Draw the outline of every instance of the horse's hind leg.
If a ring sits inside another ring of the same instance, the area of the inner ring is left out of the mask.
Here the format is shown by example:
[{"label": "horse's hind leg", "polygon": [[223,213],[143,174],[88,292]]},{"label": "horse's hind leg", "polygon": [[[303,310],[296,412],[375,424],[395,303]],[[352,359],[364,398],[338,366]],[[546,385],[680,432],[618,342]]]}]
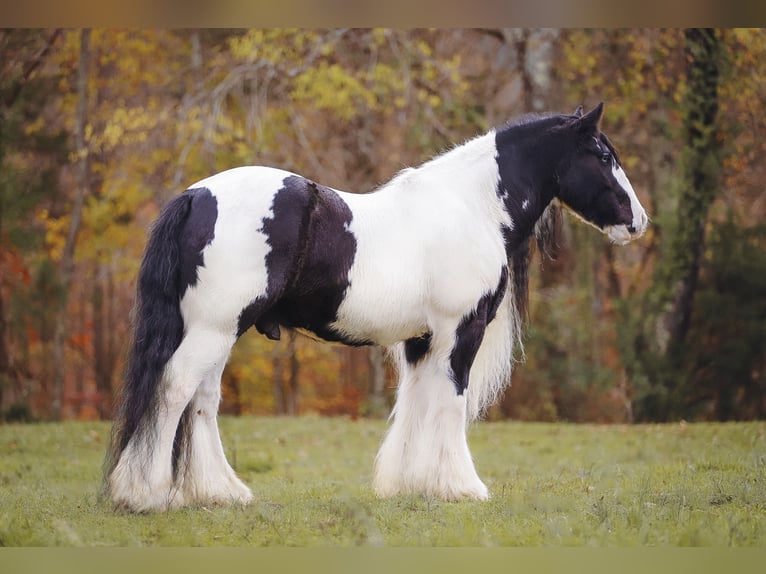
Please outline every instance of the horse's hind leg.
[{"label": "horse's hind leg", "polygon": [[134,511],[160,510],[183,505],[185,501],[174,476],[174,444],[177,438],[177,432],[182,415],[203,380],[226,359],[231,342],[224,353],[220,352],[224,345],[220,335],[192,328],[186,334],[166,366],[155,401],[155,406],[150,413],[146,413],[146,421],[139,432],[133,435],[123,452],[110,477],[110,486],[114,503]]},{"label": "horse's hind leg", "polygon": [[190,414],[192,427],[189,447],[181,462],[182,474],[182,489],[185,503],[208,504],[222,504],[239,503],[246,504],[252,500],[252,492],[238,477],[226,459],[218,429],[217,414],[221,396],[221,377],[234,337],[228,341],[223,337],[220,344],[220,358],[198,388],[190,405]]},{"label": "horse's hind leg", "polygon": [[[229,477],[223,482],[235,499],[245,501],[250,496],[249,491],[234,475],[225,460],[218,435],[215,416],[220,395],[220,378],[235,337],[213,329],[194,326],[187,328],[187,333],[166,366],[155,409],[141,432],[134,435],[123,452],[110,478],[112,496],[117,504],[134,511],[161,510],[198,501],[208,481],[220,489],[221,476]],[[179,424],[186,407],[197,409],[189,414],[190,419]],[[192,495],[191,501],[186,499],[187,493]]]}]

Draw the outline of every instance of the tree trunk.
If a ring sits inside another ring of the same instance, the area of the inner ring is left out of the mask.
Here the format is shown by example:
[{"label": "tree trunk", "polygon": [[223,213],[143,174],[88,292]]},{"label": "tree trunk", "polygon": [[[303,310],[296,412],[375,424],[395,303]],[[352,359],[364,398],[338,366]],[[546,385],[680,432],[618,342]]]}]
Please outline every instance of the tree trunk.
[{"label": "tree trunk", "polygon": [[509,31],[503,29],[503,34],[506,42],[513,45],[515,51],[517,70],[520,76],[522,87],[523,108],[526,113],[531,112],[534,106],[534,87],[531,75],[528,66],[528,52],[530,33],[530,29],[525,29]]},{"label": "tree trunk", "polygon": [[[7,330],[4,302],[2,289],[0,284],[0,417],[5,413],[5,398],[7,390],[11,385],[11,381],[13,374],[9,341],[6,334]],[[4,155],[3,127],[4,115],[0,109],[0,166],[2,166]],[[0,193],[0,240],[2,239],[3,225],[3,198]]]},{"label": "tree trunk", "polygon": [[717,138],[718,87],[722,50],[718,31],[710,29],[689,29],[685,31],[686,75],[686,88],[680,109],[682,115],[683,149],[680,161],[680,175],[673,189],[679,200],[672,219],[662,230],[661,254],[644,306],[646,321],[637,331],[633,349],[636,371],[632,374],[636,380],[643,380],[644,387],[637,395],[634,410],[638,420],[668,421],[685,416],[689,402],[695,398],[688,382],[690,374],[684,362],[705,240],[705,229],[709,209],[716,195],[719,169],[718,155],[720,144]]},{"label": "tree trunk", "polygon": [[297,357],[296,348],[296,339],[297,335],[294,331],[290,331],[288,337],[288,354],[290,370],[289,369],[288,390],[286,404],[286,413],[290,416],[297,416],[298,412],[299,373],[300,364]]},{"label": "tree trunk", "polygon": [[378,417],[386,417],[388,410],[385,395],[385,388],[386,374],[383,348],[379,346],[370,346],[368,357],[370,377],[369,397],[368,401],[369,405],[369,414]]},{"label": "tree trunk", "polygon": [[111,410],[110,400],[112,381],[115,365],[112,335],[114,327],[111,321],[111,313],[112,299],[110,273],[107,264],[99,264],[94,281],[92,297],[93,315],[93,346],[96,408],[101,418],[107,418]]},{"label": "tree trunk", "polygon": [[75,146],[78,164],[77,177],[77,186],[70,215],[70,223],[60,265],[60,276],[61,296],[56,314],[52,356],[53,362],[53,394],[51,408],[54,420],[61,420],[66,367],[65,346],[68,329],[67,320],[67,305],[69,288],[71,284],[74,266],[74,254],[81,221],[83,207],[88,188],[90,170],[85,139],[85,132],[87,120],[87,102],[90,56],[90,29],[83,29],[80,34],[80,56],[77,80],[77,92],[78,102],[75,123]]},{"label": "tree trunk", "polygon": [[272,386],[274,398],[274,412],[277,416],[286,414],[286,410],[285,397],[283,387],[283,364],[282,341],[276,341],[272,351]]},{"label": "tree trunk", "polygon": [[117,326],[115,322],[115,309],[117,300],[114,287],[114,277],[111,267],[106,267],[106,274],[105,326],[106,354],[108,366],[105,370],[106,376],[102,379],[97,379],[97,388],[99,396],[99,411],[102,419],[108,419],[113,411],[112,401],[114,377],[118,364],[118,346],[116,342],[116,336]]},{"label": "tree trunk", "polygon": [[7,327],[5,318],[4,303],[2,293],[0,293],[0,415],[1,417],[7,408],[6,401],[6,396],[11,396],[10,389],[15,386],[17,374],[13,366],[7,335]]},{"label": "tree trunk", "polygon": [[[54,44],[61,33],[61,29],[55,29],[47,37],[42,46],[19,66],[21,73],[12,77],[3,77],[3,85],[0,94],[0,169],[2,169],[5,157],[7,126],[9,111],[20,100],[24,88],[33,77],[35,72],[44,64]],[[21,399],[21,392],[14,396],[14,392],[19,391],[22,377],[12,355],[6,311],[5,301],[0,290],[0,415],[5,412],[9,396],[14,402]],[[0,238],[3,232],[4,210],[4,198],[0,193]],[[9,33],[27,35],[27,31],[17,30]],[[30,45],[37,44],[35,39]],[[6,72],[14,68],[9,67]]]},{"label": "tree trunk", "polygon": [[666,261],[670,294],[669,302],[661,319],[662,328],[665,335],[662,351],[672,353],[684,342],[688,333],[705,239],[705,226],[709,209],[715,197],[718,185],[718,166],[717,155],[720,145],[716,137],[716,120],[718,109],[718,90],[720,55],[720,40],[716,30],[692,28],[685,32],[688,67],[688,86],[683,105],[685,115],[683,128],[684,132],[685,151],[682,163],[682,184],[677,211],[677,218]]}]

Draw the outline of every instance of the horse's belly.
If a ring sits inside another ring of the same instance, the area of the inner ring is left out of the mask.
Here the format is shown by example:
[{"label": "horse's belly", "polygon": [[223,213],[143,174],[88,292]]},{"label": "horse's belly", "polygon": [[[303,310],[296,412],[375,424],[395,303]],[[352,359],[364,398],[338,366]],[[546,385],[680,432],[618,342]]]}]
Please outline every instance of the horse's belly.
[{"label": "horse's belly", "polygon": [[337,319],[332,325],[333,329],[354,339],[369,341],[381,345],[389,345],[422,334],[428,330],[426,311],[419,298],[414,293],[406,293],[391,289],[366,287],[352,284],[338,310]]}]

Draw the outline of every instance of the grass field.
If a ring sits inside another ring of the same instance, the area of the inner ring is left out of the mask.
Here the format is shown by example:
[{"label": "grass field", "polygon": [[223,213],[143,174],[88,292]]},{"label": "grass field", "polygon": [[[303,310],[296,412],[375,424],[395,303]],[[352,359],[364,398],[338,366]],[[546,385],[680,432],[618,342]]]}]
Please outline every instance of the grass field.
[{"label": "grass field", "polygon": [[243,418],[225,418],[220,422],[229,459],[255,493],[255,501],[246,508],[196,508],[167,513],[132,515],[117,512],[98,499],[101,465],[110,425],[103,423],[0,425],[0,546],[542,546],[766,546],[766,423],[694,424],[611,426],[493,422],[473,425],[469,437],[477,467],[493,495],[489,502],[446,503],[417,496],[378,500],[370,489],[372,462],[385,427],[384,421],[331,418]]}]

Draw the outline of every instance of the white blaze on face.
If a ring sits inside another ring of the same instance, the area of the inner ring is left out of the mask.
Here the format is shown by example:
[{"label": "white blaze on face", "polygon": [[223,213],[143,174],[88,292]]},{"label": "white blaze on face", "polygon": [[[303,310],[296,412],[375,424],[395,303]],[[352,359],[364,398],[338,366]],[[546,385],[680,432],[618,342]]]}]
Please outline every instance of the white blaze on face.
[{"label": "white blaze on face", "polygon": [[605,230],[612,241],[620,244],[624,244],[643,235],[646,230],[648,223],[648,217],[624,171],[619,164],[615,161],[612,168],[613,174],[618,183],[627,194],[630,200],[631,210],[633,217],[632,223],[633,233],[625,225],[611,226]]}]

